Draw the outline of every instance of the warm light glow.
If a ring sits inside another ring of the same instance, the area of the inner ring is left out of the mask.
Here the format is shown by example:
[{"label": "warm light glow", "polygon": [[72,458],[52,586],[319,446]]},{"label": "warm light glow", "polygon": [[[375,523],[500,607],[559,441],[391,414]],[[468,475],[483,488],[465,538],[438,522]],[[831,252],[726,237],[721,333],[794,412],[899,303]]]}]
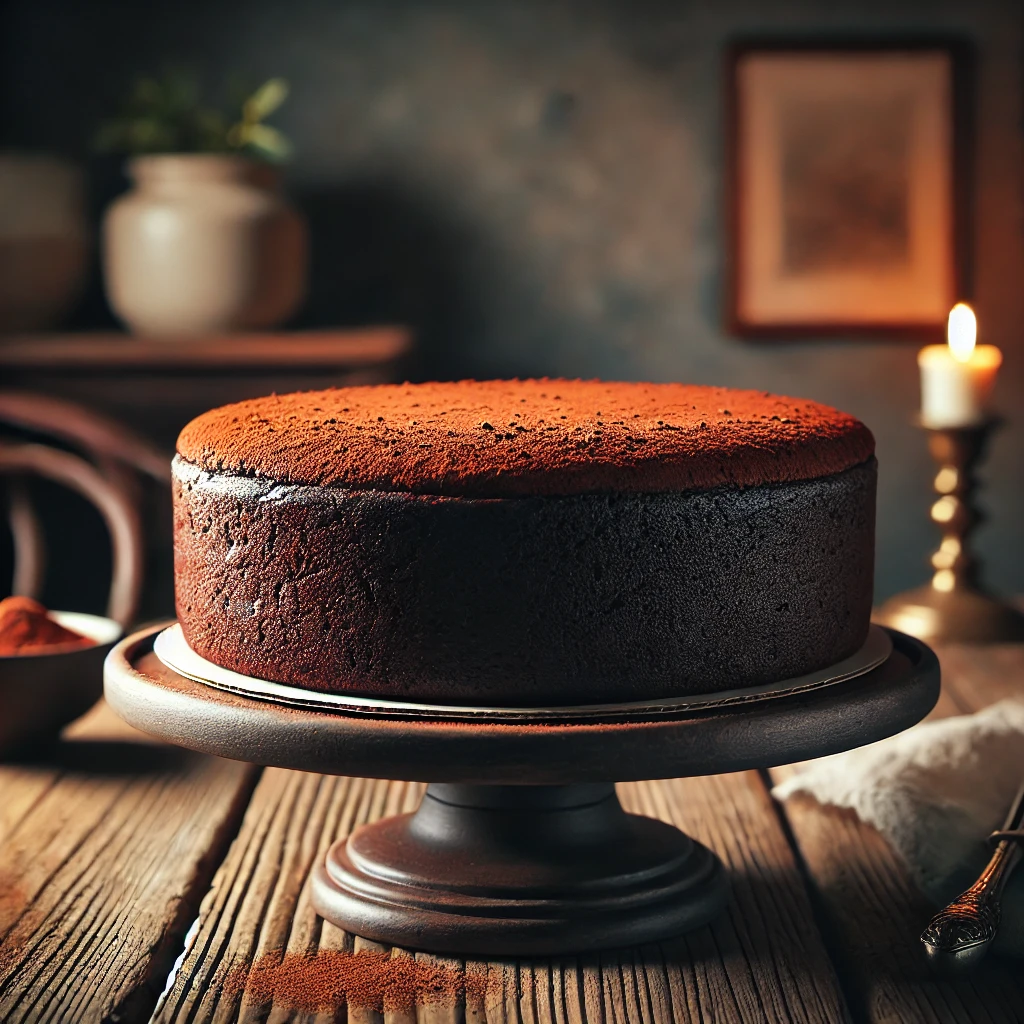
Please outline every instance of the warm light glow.
[{"label": "warm light glow", "polygon": [[964,303],[957,303],[950,312],[948,319],[947,339],[950,350],[955,359],[965,363],[970,360],[975,348],[977,331],[976,317],[970,306]]},{"label": "warm light glow", "polygon": [[953,492],[957,487],[959,480],[959,474],[956,468],[952,466],[944,466],[936,476],[934,483],[934,487],[937,492],[944,495]]},{"label": "warm light glow", "polygon": [[931,516],[933,520],[938,523],[945,523],[950,522],[957,513],[959,502],[954,496],[947,494],[937,500],[933,505],[931,509]]}]

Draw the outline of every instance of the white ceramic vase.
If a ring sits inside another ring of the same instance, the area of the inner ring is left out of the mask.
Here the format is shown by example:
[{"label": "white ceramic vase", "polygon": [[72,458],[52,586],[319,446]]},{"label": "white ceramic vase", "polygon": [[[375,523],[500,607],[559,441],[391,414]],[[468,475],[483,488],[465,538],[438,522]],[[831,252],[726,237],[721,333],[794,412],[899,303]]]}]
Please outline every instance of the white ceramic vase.
[{"label": "white ceramic vase", "polygon": [[36,154],[0,152],[0,332],[34,330],[54,326],[70,308],[82,290],[88,260],[89,235],[84,210],[82,173],[77,166],[56,158]]},{"label": "white ceramic vase", "polygon": [[269,165],[234,156],[206,155],[156,155],[133,159],[127,167],[135,186],[111,205],[104,220],[103,255],[106,290],[112,309],[134,333],[158,338],[265,329],[279,325],[297,309],[305,294],[307,242],[304,222],[281,193],[279,173]]}]

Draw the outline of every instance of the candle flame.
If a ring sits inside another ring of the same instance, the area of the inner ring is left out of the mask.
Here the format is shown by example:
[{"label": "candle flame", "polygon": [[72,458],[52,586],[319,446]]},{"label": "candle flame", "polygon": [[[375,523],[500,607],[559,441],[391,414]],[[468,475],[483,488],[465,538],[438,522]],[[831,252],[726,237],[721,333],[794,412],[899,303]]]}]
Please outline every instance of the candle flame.
[{"label": "candle flame", "polygon": [[970,360],[975,348],[977,331],[976,317],[970,306],[964,303],[957,303],[949,313],[947,335],[949,347],[954,358],[965,363]]}]

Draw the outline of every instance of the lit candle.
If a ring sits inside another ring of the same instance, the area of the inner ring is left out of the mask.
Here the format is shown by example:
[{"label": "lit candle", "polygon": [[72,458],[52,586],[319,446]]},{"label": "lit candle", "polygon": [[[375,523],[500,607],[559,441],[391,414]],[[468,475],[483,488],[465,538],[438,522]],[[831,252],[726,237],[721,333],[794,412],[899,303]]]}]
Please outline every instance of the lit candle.
[{"label": "lit candle", "polygon": [[968,305],[959,302],[949,313],[947,334],[948,344],[927,346],[919,352],[918,361],[921,373],[922,407],[921,421],[924,426],[934,428],[962,427],[976,425],[988,418],[990,401],[1002,355],[999,349],[992,345],[976,345],[977,325],[975,315]]}]

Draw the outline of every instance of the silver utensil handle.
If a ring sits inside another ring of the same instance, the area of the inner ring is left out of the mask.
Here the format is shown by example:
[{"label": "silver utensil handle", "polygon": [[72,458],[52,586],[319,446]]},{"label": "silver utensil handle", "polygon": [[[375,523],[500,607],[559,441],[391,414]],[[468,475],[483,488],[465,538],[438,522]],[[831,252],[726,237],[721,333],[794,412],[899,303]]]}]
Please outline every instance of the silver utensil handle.
[{"label": "silver utensil handle", "polygon": [[971,967],[981,959],[997,933],[1000,917],[1000,901],[1003,890],[1022,853],[1024,831],[994,833],[998,841],[993,855],[976,883],[933,917],[921,936],[928,959],[938,968],[955,970]]}]

